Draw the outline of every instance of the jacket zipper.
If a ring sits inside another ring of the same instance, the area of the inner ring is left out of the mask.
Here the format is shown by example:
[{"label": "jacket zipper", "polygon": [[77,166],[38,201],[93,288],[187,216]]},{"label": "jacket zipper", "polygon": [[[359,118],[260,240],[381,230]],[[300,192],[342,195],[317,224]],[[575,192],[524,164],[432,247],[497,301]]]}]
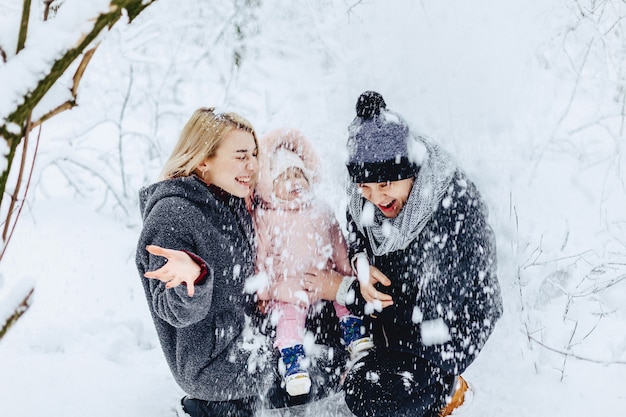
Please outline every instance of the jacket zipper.
[{"label": "jacket zipper", "polygon": [[384,324],[381,324],[381,328],[383,335],[385,339],[385,347],[389,347],[389,342],[385,329]]}]

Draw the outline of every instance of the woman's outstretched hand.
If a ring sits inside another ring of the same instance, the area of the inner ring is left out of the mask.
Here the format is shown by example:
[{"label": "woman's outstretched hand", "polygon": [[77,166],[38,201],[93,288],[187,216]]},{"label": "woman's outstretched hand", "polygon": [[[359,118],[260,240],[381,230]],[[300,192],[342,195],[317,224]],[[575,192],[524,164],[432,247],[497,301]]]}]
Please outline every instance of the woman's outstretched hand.
[{"label": "woman's outstretched hand", "polygon": [[167,263],[157,270],[149,271],[144,274],[145,278],[156,279],[165,283],[166,288],[173,288],[183,283],[187,285],[187,292],[190,298],[194,295],[194,282],[200,276],[201,268],[188,254],[183,251],[167,249],[154,245],[148,245],[145,250],[154,255],[167,258]]}]

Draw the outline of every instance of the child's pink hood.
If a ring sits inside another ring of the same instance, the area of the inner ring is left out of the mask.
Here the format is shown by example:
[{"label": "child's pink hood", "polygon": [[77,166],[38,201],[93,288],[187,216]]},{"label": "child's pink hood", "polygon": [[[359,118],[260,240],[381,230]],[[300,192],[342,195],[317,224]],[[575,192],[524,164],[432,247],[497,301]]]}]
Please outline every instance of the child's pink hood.
[{"label": "child's pink hood", "polygon": [[271,204],[272,200],[271,196],[272,192],[273,181],[270,161],[271,157],[276,150],[283,147],[297,154],[302,160],[307,171],[309,182],[312,187],[318,180],[318,172],[319,160],[310,142],[299,130],[291,128],[281,128],[272,131],[266,134],[259,139],[259,154],[258,152],[259,169],[258,182],[256,188],[256,193],[261,200],[267,204]]}]

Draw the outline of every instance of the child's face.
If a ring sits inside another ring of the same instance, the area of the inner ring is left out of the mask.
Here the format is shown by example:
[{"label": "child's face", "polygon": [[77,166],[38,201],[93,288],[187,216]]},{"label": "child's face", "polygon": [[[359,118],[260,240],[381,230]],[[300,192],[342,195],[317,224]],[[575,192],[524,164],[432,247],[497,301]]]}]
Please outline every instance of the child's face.
[{"label": "child's face", "polygon": [[301,197],[309,191],[309,184],[303,172],[300,168],[290,167],[275,179],[273,183],[273,192],[276,197],[282,200],[289,201],[295,200]]}]

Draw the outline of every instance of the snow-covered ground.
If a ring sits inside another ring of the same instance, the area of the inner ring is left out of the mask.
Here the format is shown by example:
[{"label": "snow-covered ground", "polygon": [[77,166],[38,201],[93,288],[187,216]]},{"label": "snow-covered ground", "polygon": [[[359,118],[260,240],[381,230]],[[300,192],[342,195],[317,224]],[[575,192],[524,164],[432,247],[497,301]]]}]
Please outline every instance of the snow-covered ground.
[{"label": "snow-covered ground", "polygon": [[[347,126],[354,115],[354,104],[361,91],[375,89],[416,128],[440,141],[475,181],[487,201],[498,240],[500,278],[506,311],[484,351],[466,373],[473,392],[456,415],[470,417],[528,416],[543,417],[621,416],[626,408],[626,235],[623,114],[624,54],[620,17],[626,16],[624,2],[595,1],[604,8],[577,14],[592,1],[480,0],[465,3],[443,0],[381,2],[308,1],[305,5],[288,5],[272,0],[240,10],[235,0],[220,8],[195,2],[158,1],[129,26],[121,24],[105,36],[82,81],[78,107],[44,124],[33,186],[12,240],[0,267],[0,312],[15,300],[15,291],[32,282],[36,287],[32,307],[0,342],[0,417],[62,416],[173,417],[172,405],[183,395],[170,376],[158,344],[133,261],[140,222],[135,196],[138,188],[154,180],[183,123],[196,107],[207,105],[230,106],[248,117],[261,133],[280,126],[297,126],[316,144],[323,162],[321,193],[343,218],[342,176]],[[0,25],[0,46],[11,39],[13,25]],[[0,1],[3,17],[15,11],[12,2]],[[234,50],[242,57],[239,71],[233,71]],[[0,72],[1,91],[10,85],[5,73]]]}]

